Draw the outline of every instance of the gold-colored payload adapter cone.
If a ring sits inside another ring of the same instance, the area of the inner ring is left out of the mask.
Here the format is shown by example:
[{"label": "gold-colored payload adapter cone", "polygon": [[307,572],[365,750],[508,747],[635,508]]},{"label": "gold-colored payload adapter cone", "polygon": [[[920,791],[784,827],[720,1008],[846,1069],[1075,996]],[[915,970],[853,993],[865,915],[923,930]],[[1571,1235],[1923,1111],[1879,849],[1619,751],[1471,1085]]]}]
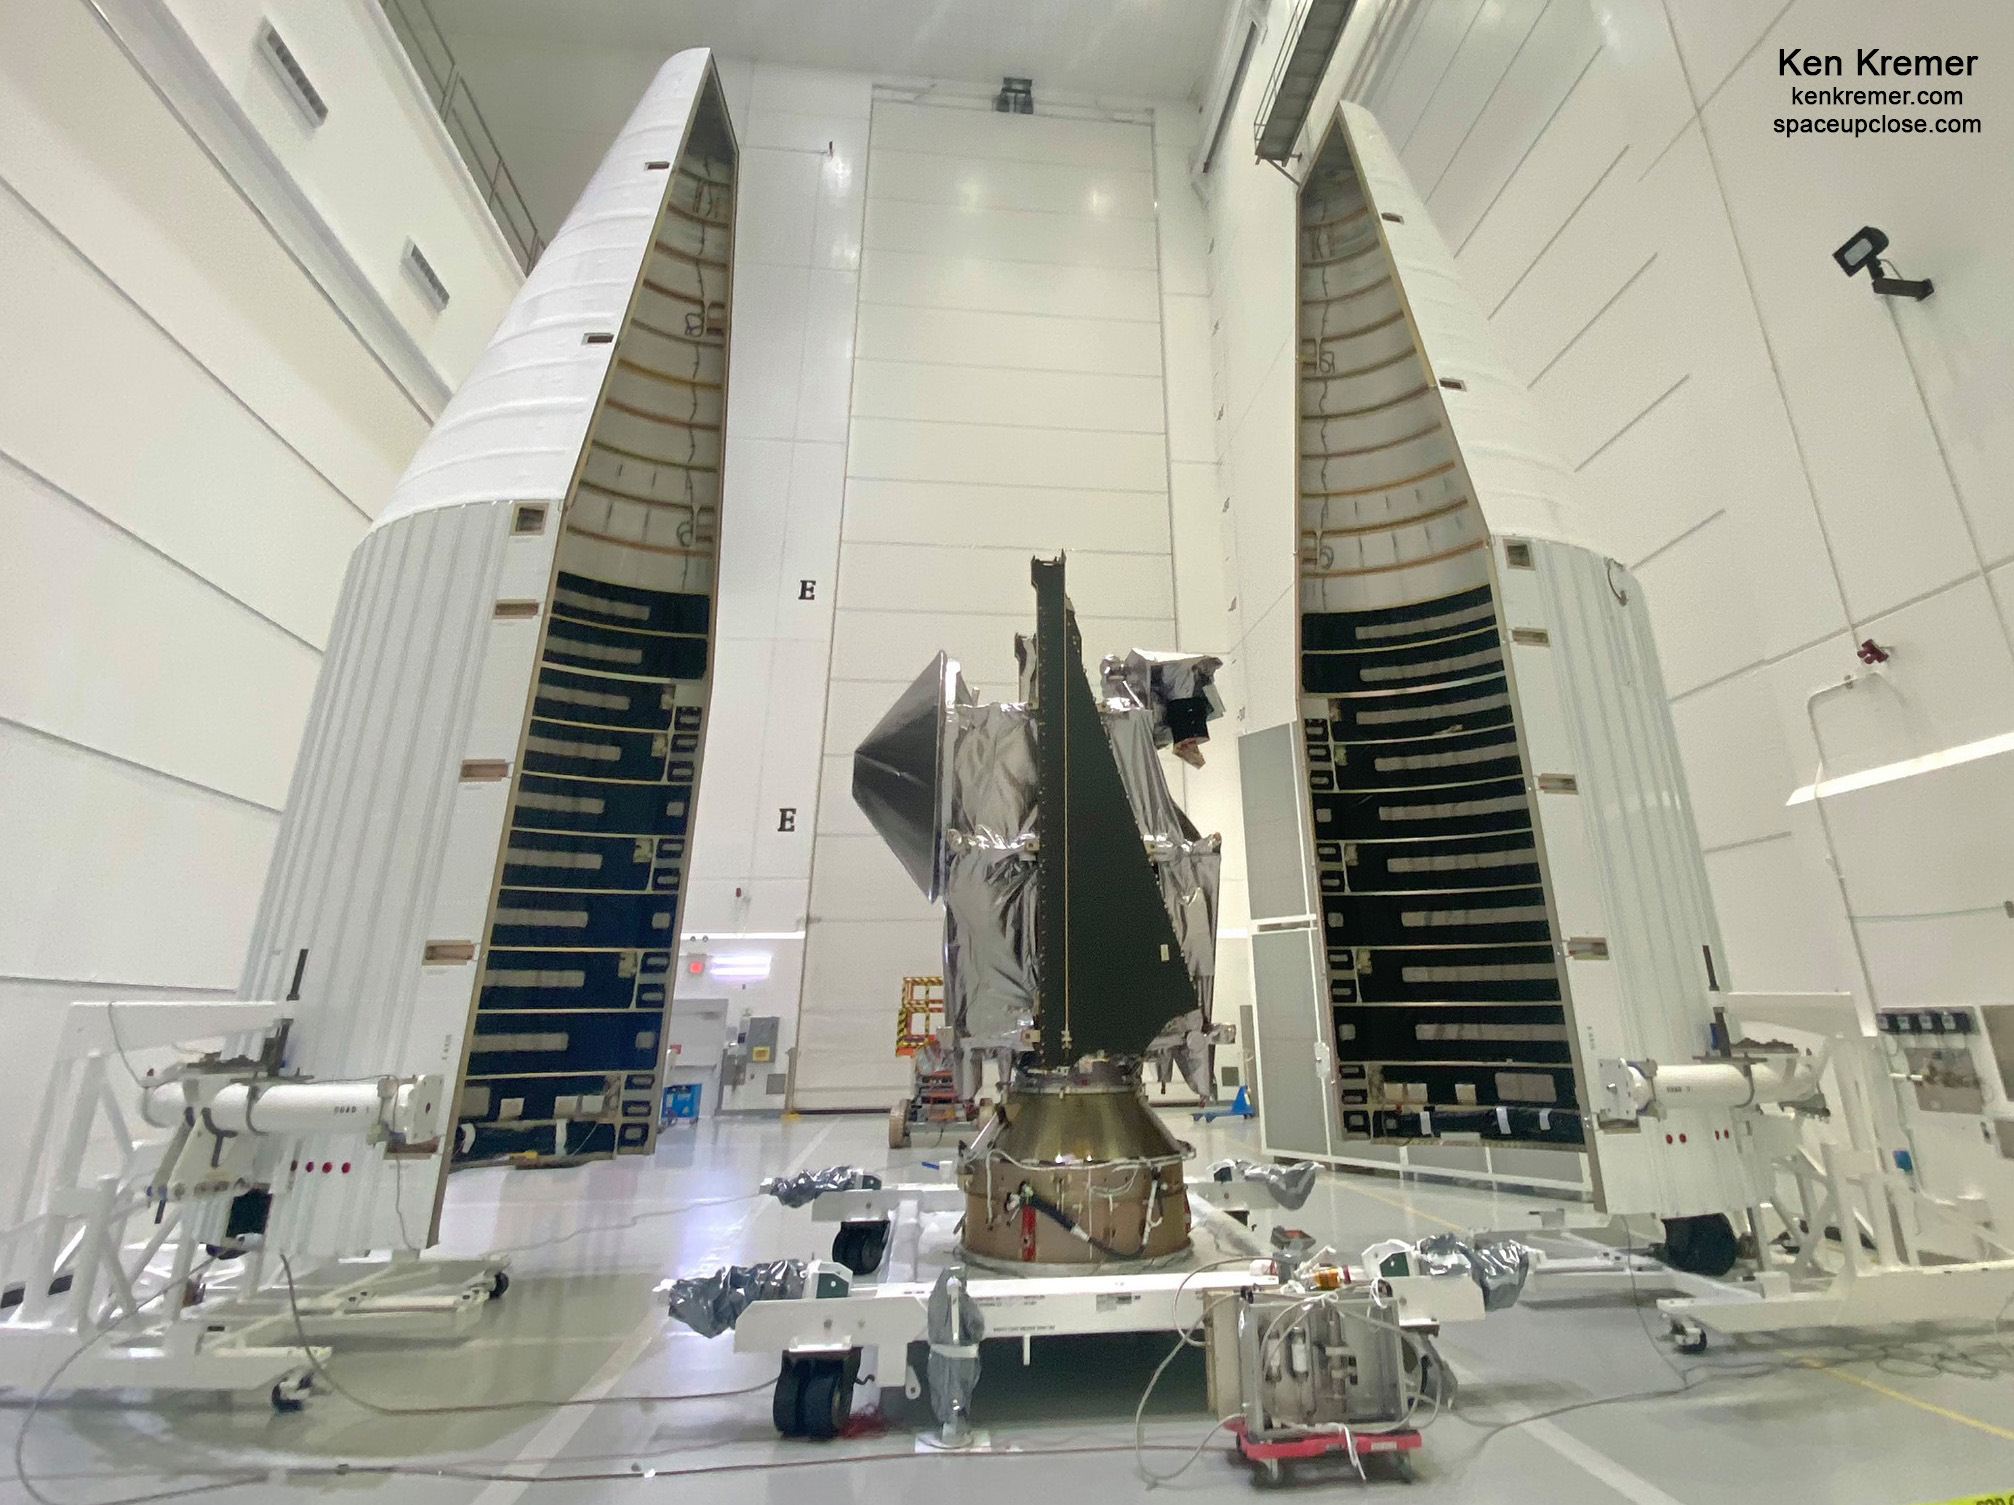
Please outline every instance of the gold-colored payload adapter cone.
[{"label": "gold-colored payload adapter cone", "polygon": [[1137,1063],[1099,1059],[1068,1069],[1022,1069],[959,1163],[959,1181],[967,1196],[962,1246],[969,1257],[986,1264],[1072,1267],[1151,1260],[1178,1253],[1189,1244],[1189,1211],[1182,1168],[1193,1149],[1174,1139],[1145,1102]]}]

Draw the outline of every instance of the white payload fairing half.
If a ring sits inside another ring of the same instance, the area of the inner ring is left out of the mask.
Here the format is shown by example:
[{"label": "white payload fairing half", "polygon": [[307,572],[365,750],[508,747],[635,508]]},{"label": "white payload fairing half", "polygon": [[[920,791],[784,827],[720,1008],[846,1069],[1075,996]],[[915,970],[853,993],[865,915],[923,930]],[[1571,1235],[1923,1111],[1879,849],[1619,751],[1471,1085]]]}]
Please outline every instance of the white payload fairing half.
[{"label": "white payload fairing half", "polygon": [[1645,1068],[1696,1061],[1712,1049],[1720,941],[1642,592],[1625,567],[1606,554],[1579,479],[1549,451],[1526,389],[1505,369],[1436,229],[1374,118],[1345,103],[1322,140],[1299,194],[1298,722],[1247,735],[1242,750],[1250,862],[1260,1107],[1266,1149],[1338,1163],[1434,1170],[1524,1184],[1580,1180],[1566,1151],[1585,1151],[1588,1194],[1609,1212],[1704,1216],[1745,1210],[1767,1175],[1724,1102],[1667,1091],[1659,1119],[1641,1117]]},{"label": "white payload fairing half", "polygon": [[340,1255],[430,1243],[449,1162],[510,1156],[555,1162],[651,1150],[658,1125],[663,1043],[712,678],[737,149],[710,53],[694,49],[663,66],[351,560],[261,905],[240,996],[287,1001],[287,1067],[329,1081],[394,1069],[438,1074],[450,1087],[438,1137],[385,1157],[317,1156],[311,1135],[281,1167],[275,1238],[297,1253]]}]

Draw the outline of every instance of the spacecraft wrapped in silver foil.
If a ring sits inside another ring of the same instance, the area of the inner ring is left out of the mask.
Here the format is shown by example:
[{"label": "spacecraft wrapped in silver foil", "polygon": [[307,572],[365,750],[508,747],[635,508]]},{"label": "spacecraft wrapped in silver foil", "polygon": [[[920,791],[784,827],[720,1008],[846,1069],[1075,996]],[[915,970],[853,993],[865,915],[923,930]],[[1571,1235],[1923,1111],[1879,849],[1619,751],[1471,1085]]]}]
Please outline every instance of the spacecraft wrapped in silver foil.
[{"label": "spacecraft wrapped in silver foil", "polygon": [[[964,683],[957,662],[941,652],[861,743],[855,761],[855,797],[926,896],[945,903],[945,1043],[960,1064],[960,1082],[970,1095],[989,1058],[1005,1070],[1032,1042],[1041,990],[1037,919],[1040,788],[1034,718],[1026,702],[979,703]],[[1211,1018],[1221,839],[1200,833],[1174,800],[1156,749],[1207,738],[1207,723],[1220,709],[1213,681],[1218,658],[1138,650],[1103,660],[1098,715],[1196,997],[1196,1005],[1167,1022],[1144,1052],[1166,1082],[1176,1069],[1205,1098],[1211,1094]],[[1032,688],[1032,643],[1019,640],[1025,687]]]},{"label": "spacecraft wrapped in silver foil", "polygon": [[1037,632],[1017,639],[1022,702],[979,705],[950,659],[940,653],[857,748],[854,799],[928,898],[945,901],[945,1016],[937,1041],[968,1104],[976,1098],[986,1060],[1000,1068],[1001,1098],[957,1163],[967,1203],[960,1244],[973,1260],[1065,1267],[1163,1257],[1187,1247],[1190,1223],[1182,1165],[1191,1152],[1155,1118],[1140,1090],[1142,1061],[1158,1060],[1164,1082],[1177,1066],[1208,1096],[1219,840],[1198,833],[1169,792],[1155,747],[1206,737],[1213,659],[1134,653],[1115,665],[1104,700],[1092,695],[1061,560],[1034,562]]}]

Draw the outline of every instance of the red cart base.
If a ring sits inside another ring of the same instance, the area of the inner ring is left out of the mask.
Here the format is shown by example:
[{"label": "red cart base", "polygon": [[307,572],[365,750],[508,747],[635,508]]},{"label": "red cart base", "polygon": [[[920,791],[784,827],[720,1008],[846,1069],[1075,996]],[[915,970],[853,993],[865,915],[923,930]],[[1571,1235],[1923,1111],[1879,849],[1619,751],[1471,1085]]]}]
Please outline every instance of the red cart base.
[{"label": "red cart base", "polygon": [[1242,1417],[1227,1423],[1240,1457],[1262,1468],[1269,1479],[1276,1482],[1282,1477],[1285,1463],[1343,1453],[1360,1466],[1363,1459],[1378,1455],[1393,1455],[1400,1477],[1410,1482],[1412,1469],[1407,1454],[1421,1446],[1421,1433],[1411,1430],[1384,1432],[1323,1432],[1264,1441],[1251,1439],[1246,1434]]}]

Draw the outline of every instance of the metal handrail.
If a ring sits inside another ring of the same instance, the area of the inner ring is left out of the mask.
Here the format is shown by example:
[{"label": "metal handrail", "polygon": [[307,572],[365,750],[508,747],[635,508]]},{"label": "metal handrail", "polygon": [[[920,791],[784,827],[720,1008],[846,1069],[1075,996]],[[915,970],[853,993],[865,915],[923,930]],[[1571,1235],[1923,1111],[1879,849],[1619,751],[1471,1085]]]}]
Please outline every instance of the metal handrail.
[{"label": "metal handrail", "polygon": [[378,0],[383,11],[418,72],[429,97],[484,196],[488,208],[526,272],[538,259],[547,245],[485,119],[426,0]]}]

